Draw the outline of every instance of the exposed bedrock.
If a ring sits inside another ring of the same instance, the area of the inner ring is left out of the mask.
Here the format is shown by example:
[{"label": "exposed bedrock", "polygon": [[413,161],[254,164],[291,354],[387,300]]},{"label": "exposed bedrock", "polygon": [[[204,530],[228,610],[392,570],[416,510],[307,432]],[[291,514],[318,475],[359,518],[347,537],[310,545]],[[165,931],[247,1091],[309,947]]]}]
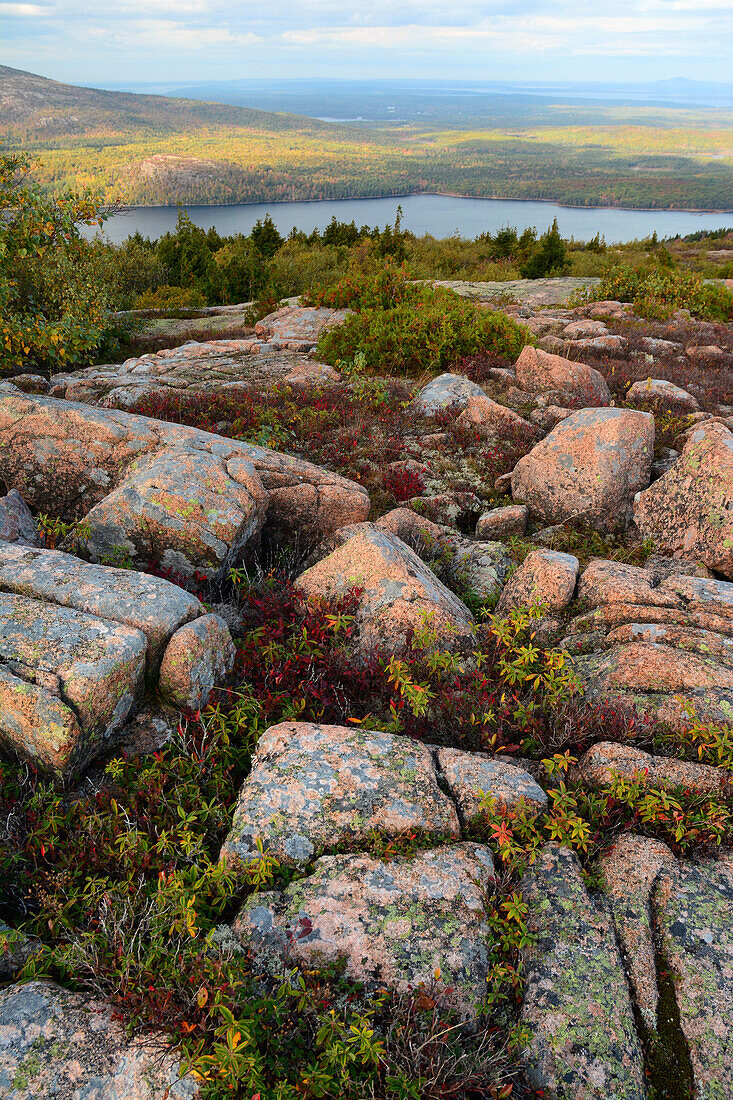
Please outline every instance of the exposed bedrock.
[{"label": "exposed bedrock", "polygon": [[365,519],[369,509],[368,493],[357,484],[305,461],[257,446],[233,441],[195,429],[122,412],[25,394],[6,382],[0,386],[0,477],[8,487],[18,489],[33,509],[66,519],[85,520],[76,541],[96,561],[121,550],[135,562],[159,562],[184,575],[197,571],[208,577],[220,576],[266,533],[275,538],[322,537],[345,525]]}]

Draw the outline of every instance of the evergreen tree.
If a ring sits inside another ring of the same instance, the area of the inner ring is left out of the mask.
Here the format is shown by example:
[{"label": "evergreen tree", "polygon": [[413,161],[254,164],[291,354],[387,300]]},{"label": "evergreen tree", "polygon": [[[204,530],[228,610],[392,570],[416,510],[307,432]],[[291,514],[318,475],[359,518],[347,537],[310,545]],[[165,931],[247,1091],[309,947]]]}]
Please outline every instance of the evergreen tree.
[{"label": "evergreen tree", "polygon": [[557,219],[554,219],[551,227],[539,240],[536,249],[524,264],[519,268],[522,278],[533,279],[556,276],[564,274],[568,267],[565,245],[558,228]]},{"label": "evergreen tree", "polygon": [[284,242],[269,213],[262,219],[258,219],[250,234],[250,239],[261,255],[267,259],[272,258]]}]

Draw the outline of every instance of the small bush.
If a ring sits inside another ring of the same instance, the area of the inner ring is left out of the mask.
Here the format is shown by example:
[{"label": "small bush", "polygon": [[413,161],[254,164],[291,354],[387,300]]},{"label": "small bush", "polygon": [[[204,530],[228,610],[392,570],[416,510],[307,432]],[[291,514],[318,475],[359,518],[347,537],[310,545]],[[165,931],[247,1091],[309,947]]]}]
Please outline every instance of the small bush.
[{"label": "small bush", "polygon": [[482,354],[494,354],[515,360],[529,338],[529,333],[505,315],[478,306],[447,291],[409,282],[404,269],[386,267],[375,276],[352,277],[309,297],[314,304],[348,307],[355,311],[344,324],[323,334],[318,345],[318,356],[333,365],[340,360],[353,360],[357,353],[362,353],[367,368],[379,374],[410,375],[447,370],[461,357]]},{"label": "small bush", "polygon": [[633,303],[636,315],[655,320],[668,320],[677,309],[687,309],[698,318],[726,322],[733,316],[733,294],[724,287],[706,283],[695,273],[659,266],[632,266],[621,264],[607,271],[599,284],[588,291],[587,300],[615,300]]},{"label": "small bush", "polygon": [[138,296],[135,303],[135,309],[159,309],[163,310],[187,308],[198,308],[206,305],[206,299],[200,291],[193,287],[183,287],[164,285],[152,290],[147,290]]},{"label": "small bush", "polygon": [[0,154],[0,374],[22,369],[54,371],[88,360],[100,343],[108,326],[107,311],[109,292],[100,269],[98,253],[80,236],[79,226],[100,224],[107,217],[97,197],[90,195],[68,194],[49,200],[27,179],[32,165],[28,157]]}]

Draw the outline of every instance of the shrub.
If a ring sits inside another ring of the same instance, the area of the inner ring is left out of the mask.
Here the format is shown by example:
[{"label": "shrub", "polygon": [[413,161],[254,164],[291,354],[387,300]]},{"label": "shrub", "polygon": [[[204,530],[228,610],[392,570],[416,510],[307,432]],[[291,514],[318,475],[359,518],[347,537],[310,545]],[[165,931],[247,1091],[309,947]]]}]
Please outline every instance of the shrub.
[{"label": "shrub", "polygon": [[106,216],[96,196],[69,194],[51,200],[26,180],[31,167],[28,157],[0,154],[0,374],[16,369],[55,370],[87,359],[100,342],[107,326],[108,292],[99,274],[95,251],[79,236],[79,225],[101,224]]},{"label": "shrub", "polygon": [[309,298],[316,304],[349,307],[355,311],[341,326],[326,331],[319,340],[318,356],[333,365],[340,360],[353,360],[357,353],[362,353],[367,368],[379,374],[413,375],[450,369],[459,357],[481,354],[494,354],[515,360],[530,334],[504,314],[479,307],[449,291],[411,283],[403,268],[386,267],[374,276],[352,277]]},{"label": "shrub", "polygon": [[557,220],[555,218],[551,227],[539,240],[536,248],[525,262],[520,267],[521,278],[532,279],[562,275],[566,272],[568,265],[564,241],[560,235]]},{"label": "shrub", "polygon": [[151,309],[172,310],[184,308],[198,308],[206,305],[206,299],[199,289],[192,287],[185,287],[164,285],[158,287],[154,290],[147,290],[138,296],[135,302],[135,309]]},{"label": "shrub", "polygon": [[697,274],[656,265],[630,266],[622,263],[608,270],[598,285],[588,290],[585,300],[603,300],[608,299],[634,303],[635,314],[653,320],[667,320],[678,309],[687,309],[695,316],[703,319],[727,322],[733,315],[733,294],[725,287],[707,283]]}]

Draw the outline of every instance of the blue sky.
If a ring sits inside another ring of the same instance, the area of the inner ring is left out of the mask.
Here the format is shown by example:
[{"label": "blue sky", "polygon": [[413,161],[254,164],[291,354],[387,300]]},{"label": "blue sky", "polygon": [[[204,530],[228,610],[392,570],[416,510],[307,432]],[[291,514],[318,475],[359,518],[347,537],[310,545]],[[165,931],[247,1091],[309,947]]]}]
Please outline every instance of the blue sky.
[{"label": "blue sky", "polygon": [[733,81],[733,0],[515,0],[369,0],[360,4],[342,0],[114,0],[0,0],[0,62],[71,82],[185,81],[268,77],[411,78],[513,80],[654,80],[675,77],[719,81]]}]

